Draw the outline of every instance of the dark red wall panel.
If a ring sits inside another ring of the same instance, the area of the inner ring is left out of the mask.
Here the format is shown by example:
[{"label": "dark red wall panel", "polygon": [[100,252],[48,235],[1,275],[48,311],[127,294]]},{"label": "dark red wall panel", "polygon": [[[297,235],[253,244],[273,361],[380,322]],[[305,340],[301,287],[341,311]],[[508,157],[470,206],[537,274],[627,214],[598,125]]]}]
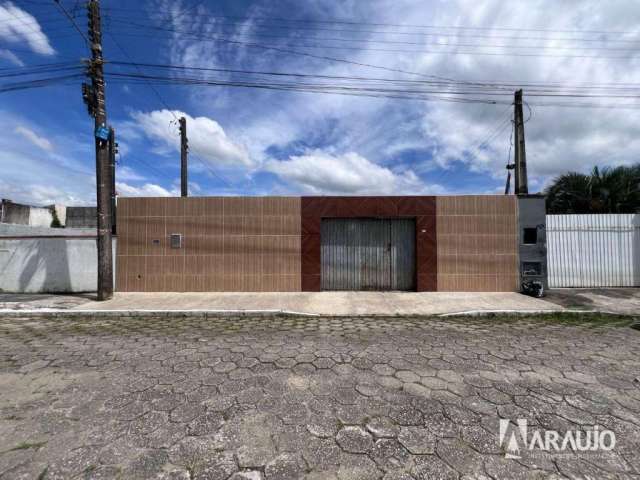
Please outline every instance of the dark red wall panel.
[{"label": "dark red wall panel", "polygon": [[417,291],[437,291],[437,251],[436,198],[432,196],[415,196],[391,197],[301,197],[301,285],[303,291],[319,291],[321,287],[320,274],[321,267],[320,246],[320,226],[322,218],[352,218],[375,217],[393,218],[398,217],[412,217],[416,219],[416,269]]}]

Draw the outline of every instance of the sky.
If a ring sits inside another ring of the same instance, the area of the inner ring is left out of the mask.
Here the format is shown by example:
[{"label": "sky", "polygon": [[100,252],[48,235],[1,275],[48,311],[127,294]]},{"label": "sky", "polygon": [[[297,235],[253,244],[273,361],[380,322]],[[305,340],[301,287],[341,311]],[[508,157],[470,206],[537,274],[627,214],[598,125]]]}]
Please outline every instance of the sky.
[{"label": "sky", "polygon": [[[418,81],[437,78],[468,82],[499,82],[513,85],[497,104],[398,98],[385,98],[213,85],[157,85],[109,77],[106,88],[108,123],[115,128],[119,146],[116,187],[119,196],[179,196],[180,142],[176,118],[186,117],[190,149],[190,195],[323,195],[491,194],[504,191],[507,163],[512,155],[512,90],[522,86],[527,104],[525,126],[530,192],[541,191],[554,177],[568,171],[589,171],[595,166],[631,165],[640,158],[640,112],[637,99],[568,99],[561,101],[527,96],[527,87],[536,82],[570,85],[614,84],[624,92],[640,83],[640,3],[626,0],[536,0],[505,2],[501,0],[289,0],[143,1],[103,0],[103,49],[105,60],[226,70],[186,72],[191,78],[215,77],[229,82],[236,78],[228,69],[340,77]],[[82,101],[79,78],[43,88],[0,93],[0,197],[29,204],[95,205],[95,166],[93,124]],[[91,56],[83,38],[52,0],[0,1],[0,72],[17,72],[30,66],[75,61]],[[86,29],[86,13],[80,0],[60,1],[82,32]],[[114,64],[104,67],[115,73],[125,68]],[[128,71],[149,74],[148,66]],[[1,78],[0,87],[15,78]],[[172,69],[161,74],[185,74]]]}]

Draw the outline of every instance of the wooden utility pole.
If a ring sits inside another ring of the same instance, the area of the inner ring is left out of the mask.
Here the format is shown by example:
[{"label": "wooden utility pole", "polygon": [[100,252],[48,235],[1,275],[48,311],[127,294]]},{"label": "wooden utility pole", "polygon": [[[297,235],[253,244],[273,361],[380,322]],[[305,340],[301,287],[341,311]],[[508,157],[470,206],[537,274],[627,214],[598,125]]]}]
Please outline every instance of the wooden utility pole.
[{"label": "wooden utility pole", "polygon": [[118,152],[118,145],[115,139],[115,131],[113,127],[109,127],[109,143],[108,147],[109,157],[109,163],[111,186],[110,194],[111,196],[111,230],[114,235],[117,233],[116,228],[116,188],[115,184],[116,166],[116,155]]},{"label": "wooden utility pole", "polygon": [[528,186],[525,143],[525,139],[523,113],[523,92],[521,88],[515,92],[514,103],[515,140],[515,159],[514,163],[515,177],[515,195],[524,195],[528,194]]},{"label": "wooden utility pole", "polygon": [[180,127],[181,147],[181,197],[188,197],[188,141],[187,134],[186,117],[180,117],[179,122]]},{"label": "wooden utility pole", "polygon": [[98,277],[97,292],[99,301],[108,300],[113,296],[113,277],[111,207],[111,194],[112,184],[109,157],[109,131],[107,127],[107,119],[105,101],[105,84],[103,70],[103,63],[101,35],[101,24],[99,0],[90,0],[87,5],[88,13],[89,38],[91,43],[92,58],[89,64],[89,75],[91,79],[91,86],[83,86],[83,92],[88,98],[91,103],[89,108],[95,119],[95,128],[94,132],[96,157],[97,213],[98,226],[97,233],[98,267]]}]

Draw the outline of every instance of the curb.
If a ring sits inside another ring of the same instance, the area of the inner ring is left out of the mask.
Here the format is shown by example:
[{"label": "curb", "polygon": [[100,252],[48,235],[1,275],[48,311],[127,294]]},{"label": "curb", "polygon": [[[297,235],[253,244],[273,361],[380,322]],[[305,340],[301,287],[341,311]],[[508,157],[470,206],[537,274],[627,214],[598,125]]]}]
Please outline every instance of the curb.
[{"label": "curb", "polygon": [[481,317],[499,315],[503,314],[516,316],[557,314],[561,313],[594,315],[599,314],[618,316],[634,316],[630,314],[601,310],[545,309],[510,310],[506,309],[490,310],[472,310],[443,313],[384,313],[322,314],[275,309],[263,310],[220,310],[202,309],[180,310],[151,310],[147,309],[117,310],[80,310],[43,308],[41,309],[0,309],[0,318],[33,317],[49,317],[53,318],[74,317],[114,318],[141,317],[153,317],[206,318],[221,317],[226,318],[249,317],[299,317],[322,318],[407,318],[426,317],[437,318],[460,317]]},{"label": "curb", "polygon": [[306,316],[315,317],[320,316],[319,314],[282,310],[205,310],[201,309],[185,310],[152,310],[144,309],[138,310],[134,309],[130,310],[88,310],[54,309],[42,308],[44,309],[23,309],[19,310],[9,309],[0,309],[0,316],[15,317],[27,316],[74,317],[84,317],[88,316],[97,317],[174,317],[200,317],[215,316],[219,317],[270,316]]}]

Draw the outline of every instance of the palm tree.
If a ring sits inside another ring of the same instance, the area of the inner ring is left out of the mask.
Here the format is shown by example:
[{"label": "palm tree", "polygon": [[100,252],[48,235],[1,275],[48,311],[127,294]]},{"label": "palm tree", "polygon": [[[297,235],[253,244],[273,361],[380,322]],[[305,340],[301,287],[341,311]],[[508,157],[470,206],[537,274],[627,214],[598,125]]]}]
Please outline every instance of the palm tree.
[{"label": "palm tree", "polygon": [[553,214],[563,214],[574,213],[578,214],[595,213],[635,213],[640,212],[640,163],[632,166],[623,166],[612,168],[607,167],[600,169],[596,166],[589,175],[573,172],[559,176],[545,191],[546,198],[547,212]]}]

